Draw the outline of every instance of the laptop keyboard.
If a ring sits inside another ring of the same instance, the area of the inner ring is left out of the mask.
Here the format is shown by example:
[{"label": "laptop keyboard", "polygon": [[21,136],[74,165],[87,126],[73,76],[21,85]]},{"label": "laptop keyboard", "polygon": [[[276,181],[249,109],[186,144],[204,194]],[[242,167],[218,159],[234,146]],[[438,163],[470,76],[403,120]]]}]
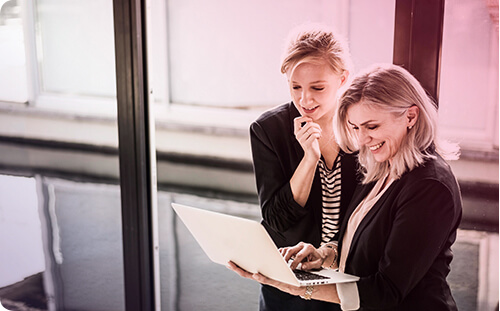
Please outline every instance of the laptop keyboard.
[{"label": "laptop keyboard", "polygon": [[330,278],[321,275],[301,270],[295,270],[292,272],[294,272],[298,280],[304,281],[315,280],[329,279]]}]

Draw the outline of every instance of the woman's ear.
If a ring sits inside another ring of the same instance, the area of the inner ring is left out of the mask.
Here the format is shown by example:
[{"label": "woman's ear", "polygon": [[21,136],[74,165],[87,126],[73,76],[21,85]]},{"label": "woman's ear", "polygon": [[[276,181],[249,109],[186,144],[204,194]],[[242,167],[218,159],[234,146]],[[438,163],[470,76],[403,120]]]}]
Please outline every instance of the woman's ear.
[{"label": "woman's ear", "polygon": [[348,70],[344,70],[341,75],[340,80],[341,82],[339,86],[340,87],[344,86],[348,80],[349,75],[349,71]]},{"label": "woman's ear", "polygon": [[406,114],[407,120],[407,127],[411,128],[412,127],[414,126],[418,118],[419,114],[419,108],[415,105],[414,105],[409,108],[408,109]]}]

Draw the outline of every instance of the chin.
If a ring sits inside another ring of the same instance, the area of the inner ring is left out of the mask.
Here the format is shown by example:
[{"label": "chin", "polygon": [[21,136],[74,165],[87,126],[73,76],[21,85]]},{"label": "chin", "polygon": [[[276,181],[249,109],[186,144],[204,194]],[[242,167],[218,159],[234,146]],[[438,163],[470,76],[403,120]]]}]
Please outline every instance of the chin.
[{"label": "chin", "polygon": [[382,156],[374,156],[375,161],[379,163],[382,163],[388,161],[388,157]]},{"label": "chin", "polygon": [[376,155],[372,153],[372,156],[376,162],[381,163],[385,162],[389,160],[389,157],[387,155],[383,154],[376,154]]}]

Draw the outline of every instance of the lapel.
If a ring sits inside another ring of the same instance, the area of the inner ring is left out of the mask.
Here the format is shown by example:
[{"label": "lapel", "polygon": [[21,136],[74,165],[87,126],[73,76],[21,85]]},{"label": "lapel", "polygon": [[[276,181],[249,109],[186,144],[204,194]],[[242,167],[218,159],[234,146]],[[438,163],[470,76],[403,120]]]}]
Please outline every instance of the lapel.
[{"label": "lapel", "polygon": [[[346,261],[346,266],[348,266],[348,262],[350,257],[355,249],[356,249],[356,245],[360,238],[364,230],[370,223],[381,208],[389,196],[395,185],[399,180],[392,181],[392,183],[383,195],[379,199],[370,210],[362,220],[356,230],[352,239],[351,244]],[[369,191],[361,198],[362,199],[368,195]],[[353,207],[355,209],[361,200]],[[374,187],[370,187],[370,191],[371,189]],[[349,212],[352,213],[352,211]]]}]

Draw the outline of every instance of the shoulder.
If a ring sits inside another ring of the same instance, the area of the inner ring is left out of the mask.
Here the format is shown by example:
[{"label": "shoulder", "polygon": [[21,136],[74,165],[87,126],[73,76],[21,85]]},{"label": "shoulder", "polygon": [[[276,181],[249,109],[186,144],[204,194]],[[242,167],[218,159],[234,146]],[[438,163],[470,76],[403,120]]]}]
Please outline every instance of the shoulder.
[{"label": "shoulder", "polygon": [[264,112],[254,121],[250,124],[250,136],[253,143],[260,141],[266,144],[279,145],[288,143],[288,141],[294,141],[293,128],[293,119],[300,114],[299,113],[291,101],[289,102],[270,109]]},{"label": "shoulder", "polygon": [[255,124],[259,124],[263,126],[276,124],[276,122],[281,123],[290,123],[293,119],[299,115],[299,114],[292,102],[289,102],[275,107],[268,110],[264,112],[253,122],[251,126],[254,126]]},{"label": "shoulder", "polygon": [[458,183],[449,165],[442,157],[437,154],[436,153],[434,158],[429,159],[424,163],[411,171],[404,174],[400,180],[402,184],[411,190],[410,192],[428,191],[435,192],[439,192],[443,194],[448,194],[457,200],[460,196],[460,192]]},{"label": "shoulder", "polygon": [[408,180],[415,180],[430,179],[439,181],[446,184],[451,182],[449,181],[455,181],[455,178],[449,165],[442,157],[437,154],[434,154],[434,158],[427,159],[424,163],[406,174],[404,175],[408,175]]}]

